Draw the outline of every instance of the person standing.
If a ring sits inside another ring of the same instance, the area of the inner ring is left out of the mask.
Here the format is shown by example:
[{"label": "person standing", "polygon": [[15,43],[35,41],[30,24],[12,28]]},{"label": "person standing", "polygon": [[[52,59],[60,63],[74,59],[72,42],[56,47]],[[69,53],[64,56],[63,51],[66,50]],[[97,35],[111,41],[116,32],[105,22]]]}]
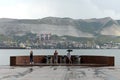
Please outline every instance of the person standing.
[{"label": "person standing", "polygon": [[71,62],[72,64],[71,56],[70,52],[67,53],[67,57],[70,65]]},{"label": "person standing", "polygon": [[30,64],[33,64],[33,51],[30,51]]},{"label": "person standing", "polygon": [[58,54],[57,50],[55,50],[54,55],[54,63],[58,63]]}]

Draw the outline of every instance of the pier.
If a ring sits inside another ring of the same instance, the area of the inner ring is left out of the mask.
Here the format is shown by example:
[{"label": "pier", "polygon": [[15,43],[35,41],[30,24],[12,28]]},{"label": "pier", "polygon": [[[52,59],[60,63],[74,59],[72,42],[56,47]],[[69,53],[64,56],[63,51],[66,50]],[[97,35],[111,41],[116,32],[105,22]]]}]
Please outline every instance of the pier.
[{"label": "pier", "polygon": [[30,64],[30,59],[28,55],[24,56],[10,56],[10,66],[90,66],[95,67],[110,66],[114,66],[114,56],[104,56],[88,55],[80,55],[82,56],[76,55],[72,55],[71,58],[72,62],[70,65],[67,58],[65,55],[59,55],[58,58],[58,63],[56,64],[55,65],[53,55],[34,55],[33,59],[34,63],[35,64]]}]

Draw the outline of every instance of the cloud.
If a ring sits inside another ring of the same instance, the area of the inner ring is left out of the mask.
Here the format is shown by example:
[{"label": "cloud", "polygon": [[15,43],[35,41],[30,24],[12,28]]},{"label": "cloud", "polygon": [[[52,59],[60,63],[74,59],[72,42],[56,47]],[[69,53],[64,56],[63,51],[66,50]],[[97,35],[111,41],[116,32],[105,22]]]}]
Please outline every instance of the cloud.
[{"label": "cloud", "polygon": [[26,17],[24,18],[28,17],[26,10],[28,9],[28,7],[24,5],[20,4],[19,4],[12,6],[0,7],[0,17],[9,18],[21,18]]},{"label": "cloud", "polygon": [[104,17],[105,16],[109,16],[114,19],[120,19],[120,13],[118,13],[113,10],[103,10]]},{"label": "cloud", "polygon": [[105,17],[106,16],[110,17],[114,19],[120,19],[120,8],[119,10],[120,4],[119,6],[120,2],[119,0],[91,0],[95,6],[96,5],[98,7],[101,13],[101,16]]},{"label": "cloud", "polygon": [[[7,0],[0,1],[0,17],[13,18],[29,18],[27,19],[34,18],[41,18],[50,16],[57,17],[70,17],[76,19],[96,18],[111,17],[114,19],[120,19],[120,12],[118,7],[120,7],[119,5],[120,1],[117,0],[110,0],[108,5],[108,0],[51,0],[53,1],[49,0],[11,0],[10,2]],[[114,5],[116,6],[111,6]],[[116,2],[118,1],[118,3]]]},{"label": "cloud", "polygon": [[18,3],[17,3],[13,5],[3,6],[4,5],[0,6],[0,17],[3,18],[18,18],[22,19],[27,18],[27,19],[36,18],[41,18],[46,17],[52,15],[50,16],[55,16],[52,10],[49,6],[48,4],[47,6],[47,3],[42,4],[44,3],[29,3],[25,2],[27,3],[20,2]]},{"label": "cloud", "polygon": [[[53,5],[50,5],[53,11],[54,11],[54,15],[60,17],[69,17],[77,19],[79,19],[83,18],[81,19],[88,18],[86,19],[91,18],[97,18],[110,17],[114,19],[119,19],[120,17],[120,12],[117,12],[117,6],[112,8],[107,8],[105,5],[102,9],[101,5],[102,6],[102,3],[106,2],[105,3],[104,5],[108,4],[108,0],[106,1],[102,0],[101,3],[101,4],[99,4],[99,5],[91,0],[74,0],[68,1],[70,0],[64,0],[66,1],[61,0],[57,1],[59,0],[54,0],[54,2],[49,2]],[[108,6],[110,6],[113,4],[111,3],[115,0],[110,0],[112,1],[109,1],[111,5]],[[100,0],[99,1],[99,3],[100,3]]]}]

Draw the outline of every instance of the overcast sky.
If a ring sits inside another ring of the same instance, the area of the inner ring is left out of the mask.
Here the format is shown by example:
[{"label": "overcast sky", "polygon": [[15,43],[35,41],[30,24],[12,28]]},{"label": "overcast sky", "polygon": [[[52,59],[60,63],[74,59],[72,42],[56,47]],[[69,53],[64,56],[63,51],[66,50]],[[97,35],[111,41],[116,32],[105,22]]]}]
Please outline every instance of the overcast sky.
[{"label": "overcast sky", "polygon": [[36,19],[46,17],[52,16],[53,17],[68,17],[76,19],[82,19],[97,18],[110,17],[114,19],[120,19],[120,0],[0,0],[0,18],[11,18],[28,19]]}]

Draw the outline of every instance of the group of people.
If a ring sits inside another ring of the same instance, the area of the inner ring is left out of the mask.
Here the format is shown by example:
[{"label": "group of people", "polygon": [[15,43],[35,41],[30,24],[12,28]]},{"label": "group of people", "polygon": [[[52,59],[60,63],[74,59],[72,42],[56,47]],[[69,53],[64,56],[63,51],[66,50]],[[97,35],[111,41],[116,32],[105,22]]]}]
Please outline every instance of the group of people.
[{"label": "group of people", "polygon": [[[54,63],[58,63],[58,54],[57,50],[55,50],[54,55]],[[67,53],[67,57],[70,65],[71,62],[72,64],[71,56],[70,52]]]},{"label": "group of people", "polygon": [[[55,50],[54,54],[53,58],[54,56],[54,63],[57,64],[58,62],[58,54],[57,50]],[[30,64],[34,64],[33,59],[33,51],[30,51]],[[67,57],[70,65],[71,62],[72,64],[71,56],[70,52],[67,53]]]}]

